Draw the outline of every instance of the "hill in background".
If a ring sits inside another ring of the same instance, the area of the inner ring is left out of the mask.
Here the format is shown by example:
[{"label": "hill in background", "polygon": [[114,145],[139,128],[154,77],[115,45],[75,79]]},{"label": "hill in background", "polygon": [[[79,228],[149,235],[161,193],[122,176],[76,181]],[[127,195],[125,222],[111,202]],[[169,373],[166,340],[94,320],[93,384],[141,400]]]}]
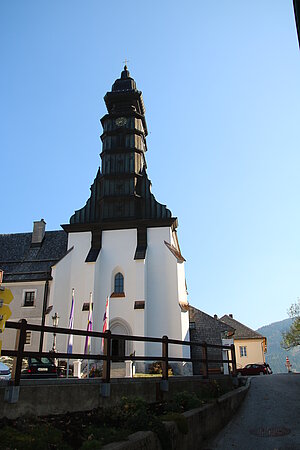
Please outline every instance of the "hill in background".
[{"label": "hill in background", "polygon": [[267,345],[266,362],[269,364],[273,371],[273,373],[286,373],[287,371],[285,364],[286,356],[288,356],[290,361],[292,365],[292,370],[295,371],[300,372],[300,348],[297,347],[288,351],[283,349],[280,344],[282,340],[282,332],[287,331],[292,323],[293,319],[289,318],[284,320],[267,325],[260,328],[256,331],[258,332],[267,338]]}]

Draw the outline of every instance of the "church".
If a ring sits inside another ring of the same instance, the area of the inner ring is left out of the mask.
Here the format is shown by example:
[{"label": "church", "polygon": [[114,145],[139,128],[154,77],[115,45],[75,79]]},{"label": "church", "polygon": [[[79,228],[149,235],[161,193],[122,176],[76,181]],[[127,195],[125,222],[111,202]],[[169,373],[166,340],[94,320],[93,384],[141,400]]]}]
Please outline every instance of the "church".
[{"label": "church", "polygon": [[[89,298],[92,298],[93,330],[102,331],[106,301],[109,297],[109,329],[116,334],[161,337],[165,335],[172,339],[189,340],[189,317],[184,264],[177,236],[177,219],[165,205],[158,202],[151,192],[151,182],[148,177],[146,160],[147,144],[147,128],[143,98],[126,66],[119,77],[113,84],[111,89],[104,97],[107,112],[101,120],[103,129],[102,138],[101,164],[91,187],[90,196],[85,205],[71,216],[69,223],[62,225],[63,230],[46,232],[44,220],[35,223],[34,232],[15,235],[0,235],[0,268],[4,270],[3,285],[10,288],[15,296],[12,306],[13,312],[12,321],[23,317],[31,322],[30,310],[23,305],[28,301],[28,289],[38,293],[38,289],[31,288],[36,282],[45,283],[45,288],[41,292],[40,298],[32,296],[28,304],[39,308],[42,317],[35,316],[33,323],[44,323],[52,326],[51,315],[57,313],[60,318],[59,326],[68,327],[72,296],[74,291],[74,328],[83,329],[87,327]],[[138,356],[156,356],[161,354],[160,344],[137,342],[126,342],[115,340],[112,344],[112,354],[124,356],[134,352]],[[189,357],[189,348],[171,345],[170,352],[171,357]],[[81,337],[74,336],[73,352],[80,353],[84,352],[84,343]],[[46,276],[38,281],[36,277],[43,259],[44,268],[47,260]],[[27,260],[34,266],[34,270],[27,269],[27,275],[22,277],[21,262],[24,266]],[[60,351],[66,351],[66,337],[60,337],[57,346]],[[51,349],[51,336],[45,336],[43,348]],[[92,340],[92,352],[99,352],[101,343]],[[18,250],[10,249],[12,241]]]}]

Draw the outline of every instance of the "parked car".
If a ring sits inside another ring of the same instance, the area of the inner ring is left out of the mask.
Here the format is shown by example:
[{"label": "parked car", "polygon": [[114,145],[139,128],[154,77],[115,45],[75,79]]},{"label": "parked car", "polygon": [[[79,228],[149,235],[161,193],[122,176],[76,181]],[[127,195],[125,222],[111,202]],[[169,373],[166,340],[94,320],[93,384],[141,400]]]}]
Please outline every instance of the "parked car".
[{"label": "parked car", "polygon": [[272,372],[269,365],[265,364],[249,364],[242,368],[237,370],[238,374],[243,375],[249,375],[247,376],[254,375],[266,375],[272,373]]},{"label": "parked car", "polygon": [[44,357],[39,358],[37,357],[30,357],[23,360],[23,361],[21,374],[22,378],[31,378],[29,379],[38,378],[57,378],[58,374],[57,373],[57,368],[54,363],[50,358]]},{"label": "parked car", "polygon": [[11,374],[10,370],[8,366],[1,362],[0,363],[0,380],[5,380],[7,381],[11,379]]}]

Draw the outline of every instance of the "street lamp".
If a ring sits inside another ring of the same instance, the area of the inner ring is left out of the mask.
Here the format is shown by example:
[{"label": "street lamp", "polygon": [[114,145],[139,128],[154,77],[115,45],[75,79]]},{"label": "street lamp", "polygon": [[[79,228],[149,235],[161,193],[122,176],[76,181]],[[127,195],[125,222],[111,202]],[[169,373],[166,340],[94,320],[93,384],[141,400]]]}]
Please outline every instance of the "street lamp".
[{"label": "street lamp", "polygon": [[[59,319],[60,318],[56,312],[55,313],[53,317],[52,315],[53,327],[58,327]],[[53,335],[53,343],[52,350],[51,350],[54,354],[56,351],[56,332],[54,332]]]}]

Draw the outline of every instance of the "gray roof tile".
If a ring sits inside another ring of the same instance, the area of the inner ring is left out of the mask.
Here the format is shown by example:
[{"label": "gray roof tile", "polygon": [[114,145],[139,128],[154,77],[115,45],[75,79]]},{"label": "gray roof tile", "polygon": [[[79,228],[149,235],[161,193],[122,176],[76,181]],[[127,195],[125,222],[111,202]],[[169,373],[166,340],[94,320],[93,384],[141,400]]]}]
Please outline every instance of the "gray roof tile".
[{"label": "gray roof tile", "polygon": [[196,311],[200,316],[203,316],[201,318],[204,322],[204,320],[208,323],[212,323],[216,325],[217,323],[217,325],[220,330],[221,331],[225,331],[234,332],[235,328],[226,323],[220,319],[214,317],[191,305],[189,305],[190,315],[190,319],[194,320],[193,319]]},{"label": "gray roof tile", "polygon": [[221,321],[229,325],[233,328],[235,329],[234,339],[252,339],[263,338],[263,336],[255,331],[246,326],[234,319],[227,315],[225,315],[219,319],[221,320]]},{"label": "gray roof tile", "polygon": [[30,281],[37,281],[51,279],[51,266],[64,256],[67,251],[67,233],[62,230],[58,231],[46,231],[41,247],[31,247],[32,233],[0,234],[0,267],[4,272],[4,277],[3,282]]}]

